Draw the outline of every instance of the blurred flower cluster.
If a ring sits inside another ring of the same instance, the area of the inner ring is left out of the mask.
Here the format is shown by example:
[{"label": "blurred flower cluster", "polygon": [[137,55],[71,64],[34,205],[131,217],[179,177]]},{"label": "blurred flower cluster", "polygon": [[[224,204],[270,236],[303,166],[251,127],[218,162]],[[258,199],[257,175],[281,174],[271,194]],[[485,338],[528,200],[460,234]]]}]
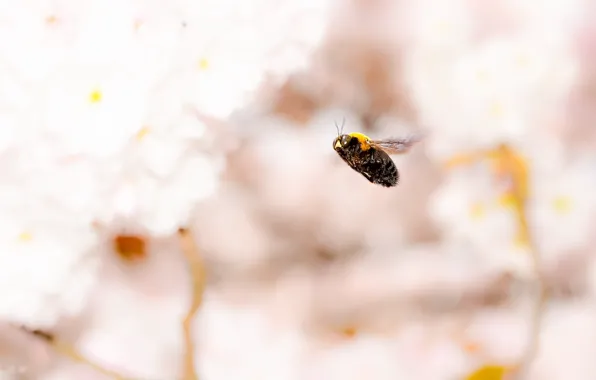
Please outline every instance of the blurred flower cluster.
[{"label": "blurred flower cluster", "polygon": [[[268,379],[302,380],[369,379],[447,380],[466,379],[592,380],[596,347],[596,151],[595,113],[596,9],[588,1],[356,0],[328,1],[100,0],[0,1],[0,354],[0,378],[54,380],[87,379],[189,380]],[[343,163],[331,147],[342,120],[346,132],[363,132],[372,138],[425,136],[408,154],[392,156],[400,172],[400,184],[392,189],[373,185]]]}]

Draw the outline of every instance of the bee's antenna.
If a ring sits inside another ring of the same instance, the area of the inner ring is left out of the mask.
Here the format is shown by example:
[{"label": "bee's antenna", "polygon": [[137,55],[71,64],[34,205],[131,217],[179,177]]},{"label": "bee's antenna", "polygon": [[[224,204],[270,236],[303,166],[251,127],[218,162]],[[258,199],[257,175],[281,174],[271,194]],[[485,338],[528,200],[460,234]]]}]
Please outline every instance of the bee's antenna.
[{"label": "bee's antenna", "polygon": [[337,122],[334,122],[335,124],[338,135],[339,136],[343,134],[344,127],[345,123],[345,115],[342,120],[341,128],[340,126],[338,126]]}]

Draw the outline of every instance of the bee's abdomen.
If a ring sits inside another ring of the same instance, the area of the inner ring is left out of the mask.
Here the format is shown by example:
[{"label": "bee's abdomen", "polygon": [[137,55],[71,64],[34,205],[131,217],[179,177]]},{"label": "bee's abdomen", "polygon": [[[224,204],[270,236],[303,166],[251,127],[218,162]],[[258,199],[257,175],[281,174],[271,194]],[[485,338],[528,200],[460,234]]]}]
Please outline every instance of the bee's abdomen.
[{"label": "bee's abdomen", "polygon": [[382,169],[379,174],[378,183],[384,186],[389,187],[396,186],[399,180],[399,174],[398,170],[392,160],[388,162],[384,162]]},{"label": "bee's abdomen", "polygon": [[368,178],[370,182],[387,187],[392,187],[397,185],[399,178],[399,172],[392,159],[385,153],[376,149],[365,159],[364,169],[368,174]]}]

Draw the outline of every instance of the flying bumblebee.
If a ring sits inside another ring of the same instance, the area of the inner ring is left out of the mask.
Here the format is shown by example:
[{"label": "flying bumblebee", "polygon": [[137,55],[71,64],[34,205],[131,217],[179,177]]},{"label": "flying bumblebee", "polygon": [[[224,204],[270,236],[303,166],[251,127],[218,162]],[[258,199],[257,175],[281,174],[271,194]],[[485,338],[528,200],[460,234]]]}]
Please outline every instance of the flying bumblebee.
[{"label": "flying bumblebee", "polygon": [[402,154],[407,152],[416,142],[420,141],[420,137],[415,137],[399,139],[393,138],[381,140],[373,140],[361,133],[355,133],[343,134],[343,123],[341,130],[335,123],[338,134],[333,143],[333,148],[338,154],[351,168],[365,177],[369,182],[386,187],[393,187],[397,185],[399,180],[399,171],[390,156],[392,154]]}]

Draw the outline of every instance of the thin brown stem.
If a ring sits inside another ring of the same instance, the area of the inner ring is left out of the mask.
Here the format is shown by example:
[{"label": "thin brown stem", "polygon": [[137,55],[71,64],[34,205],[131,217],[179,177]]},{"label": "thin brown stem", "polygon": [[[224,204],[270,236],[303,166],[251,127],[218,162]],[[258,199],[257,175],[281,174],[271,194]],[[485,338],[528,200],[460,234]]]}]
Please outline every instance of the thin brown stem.
[{"label": "thin brown stem", "polygon": [[543,317],[548,301],[547,285],[542,270],[540,252],[532,236],[527,215],[527,199],[530,194],[529,183],[529,171],[525,160],[505,144],[492,151],[471,153],[457,156],[448,162],[448,167],[470,164],[483,158],[493,161],[498,177],[512,179],[512,186],[510,192],[513,202],[513,206],[519,229],[519,242],[526,245],[530,250],[534,278],[538,293],[536,297],[530,322],[530,336],[527,349],[524,356],[516,366],[515,375],[516,379],[523,379],[538,353],[540,344],[540,334]]},{"label": "thin brown stem", "polygon": [[179,237],[181,249],[187,261],[192,283],[192,295],[191,304],[183,321],[183,330],[185,347],[184,368],[184,380],[198,380],[195,363],[195,349],[193,341],[193,322],[203,299],[203,292],[205,287],[206,273],[202,258],[190,231],[187,229],[179,229]]},{"label": "thin brown stem", "polygon": [[523,379],[529,370],[539,351],[540,343],[540,334],[544,315],[548,301],[548,295],[546,281],[542,270],[539,250],[531,237],[529,230],[525,230],[529,239],[532,258],[533,271],[537,288],[537,294],[533,308],[530,323],[530,333],[528,345],[524,356],[520,362],[516,375],[516,379]]},{"label": "thin brown stem", "polygon": [[92,361],[81,354],[70,344],[60,340],[50,334],[38,330],[34,331],[25,330],[43,341],[56,352],[80,364],[85,365],[106,376],[116,380],[131,380],[131,378],[127,378]]},{"label": "thin brown stem", "polygon": [[527,168],[521,159],[510,150],[504,149],[508,154],[506,155],[514,185],[513,191],[516,200],[515,205],[521,236],[525,241],[530,250],[532,262],[532,269],[537,290],[537,294],[535,299],[530,321],[530,333],[528,345],[524,356],[519,364],[515,375],[517,379],[523,379],[531,366],[538,353],[540,345],[540,333],[542,325],[543,317],[548,301],[548,295],[545,277],[543,273],[541,257],[538,246],[533,238],[530,228],[527,211],[527,200],[530,191],[529,186],[529,174]]}]

